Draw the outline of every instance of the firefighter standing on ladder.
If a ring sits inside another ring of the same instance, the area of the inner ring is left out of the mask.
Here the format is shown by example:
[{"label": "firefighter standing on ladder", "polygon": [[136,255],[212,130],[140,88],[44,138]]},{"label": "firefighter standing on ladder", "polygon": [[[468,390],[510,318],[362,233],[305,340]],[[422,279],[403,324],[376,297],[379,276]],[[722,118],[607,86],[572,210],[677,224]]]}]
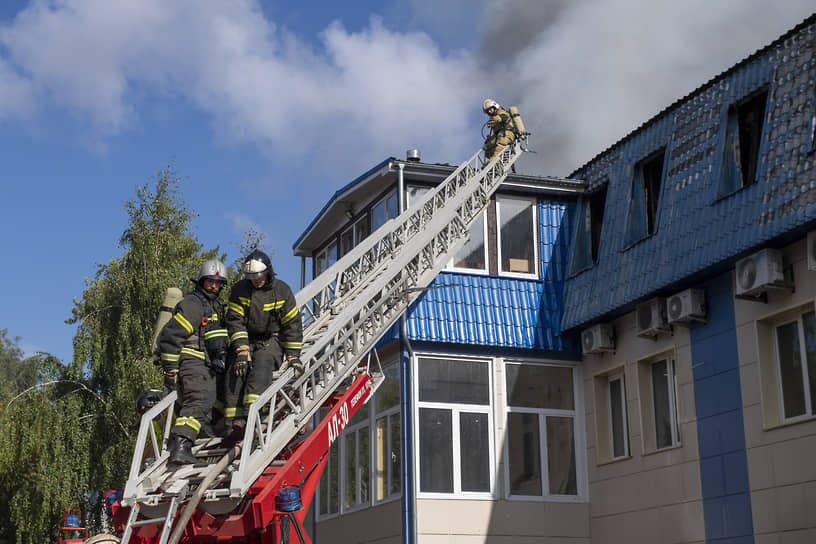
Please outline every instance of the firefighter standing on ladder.
[{"label": "firefighter standing on ladder", "polygon": [[192,445],[202,429],[209,426],[211,409],[215,400],[215,374],[224,372],[228,344],[226,328],[221,324],[223,313],[218,297],[227,280],[227,270],[223,263],[214,259],[203,263],[195,280],[196,287],[178,303],[171,318],[162,330],[158,341],[161,361],[165,374],[165,387],[169,390],[177,389],[180,406],[170,436],[170,464],[187,464],[196,463],[197,459],[192,453]]},{"label": "firefighter standing on ladder", "polygon": [[[240,432],[245,426],[246,411],[258,398],[262,392],[290,366],[294,369],[296,378],[303,372],[303,366],[299,358],[303,343],[302,320],[295,298],[288,284],[276,278],[269,257],[261,250],[254,250],[246,257],[243,267],[244,279],[235,284],[231,290],[226,317],[226,321],[231,346],[234,353],[233,375],[227,377],[225,390],[222,395],[223,402],[215,405],[224,415],[223,426],[229,426]],[[238,405],[242,388],[243,392],[242,406]]]},{"label": "firefighter standing on ladder", "polygon": [[484,146],[485,156],[488,162],[501,152],[506,146],[512,144],[516,137],[516,130],[513,119],[510,113],[502,108],[495,100],[487,99],[483,103],[483,111],[490,117],[487,122],[487,127],[493,132],[486,138]]}]

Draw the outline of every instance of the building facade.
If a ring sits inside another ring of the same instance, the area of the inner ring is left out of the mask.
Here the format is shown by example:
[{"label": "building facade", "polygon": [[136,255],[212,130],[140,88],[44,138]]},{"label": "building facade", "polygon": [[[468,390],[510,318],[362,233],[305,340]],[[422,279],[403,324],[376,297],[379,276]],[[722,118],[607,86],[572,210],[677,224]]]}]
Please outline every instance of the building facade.
[{"label": "building facade", "polygon": [[[575,171],[570,179],[509,175],[474,228],[466,245],[380,344],[379,357],[388,379],[333,445],[314,507],[313,533],[317,542],[504,542],[581,543],[816,542],[816,471],[810,461],[816,451],[816,236],[816,73],[816,17],[812,17],[670,106]],[[311,279],[452,172],[454,167],[388,158],[337,192],[293,246]]]}]

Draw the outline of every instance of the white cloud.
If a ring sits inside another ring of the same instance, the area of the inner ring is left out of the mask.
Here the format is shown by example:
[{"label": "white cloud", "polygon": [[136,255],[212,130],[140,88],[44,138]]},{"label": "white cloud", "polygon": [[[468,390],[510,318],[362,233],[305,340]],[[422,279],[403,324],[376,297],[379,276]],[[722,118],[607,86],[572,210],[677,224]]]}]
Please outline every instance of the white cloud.
[{"label": "white cloud", "polygon": [[353,157],[344,176],[406,146],[434,149],[428,158],[445,159],[462,156],[461,132],[468,130],[468,117],[478,105],[480,80],[466,54],[442,55],[425,33],[393,33],[374,18],[365,30],[352,34],[336,23],[327,28],[319,41],[307,42],[265,19],[255,0],[231,2],[145,0],[123,3],[100,0],[36,0],[0,31],[0,40],[18,73],[45,103],[76,112],[103,133],[115,133],[130,128],[138,114],[139,101],[158,93],[184,97],[194,102],[216,121],[215,134],[253,142],[274,155],[302,157],[307,153],[321,153],[335,159]]}]

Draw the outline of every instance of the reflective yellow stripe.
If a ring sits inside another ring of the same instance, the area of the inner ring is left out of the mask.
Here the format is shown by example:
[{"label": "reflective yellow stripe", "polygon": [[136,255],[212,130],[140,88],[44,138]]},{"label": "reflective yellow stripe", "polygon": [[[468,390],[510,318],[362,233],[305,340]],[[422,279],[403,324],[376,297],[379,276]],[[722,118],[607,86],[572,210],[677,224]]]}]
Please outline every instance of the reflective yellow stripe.
[{"label": "reflective yellow stripe", "polygon": [[218,321],[218,315],[217,313],[213,313],[211,320],[216,321]]},{"label": "reflective yellow stripe", "polygon": [[285,303],[285,300],[280,300],[270,303],[268,303],[264,304],[263,309],[265,312],[274,310],[282,308]]},{"label": "reflective yellow stripe", "polygon": [[178,427],[189,426],[198,433],[201,428],[201,423],[196,419],[192,417],[178,417],[175,422],[175,426]]},{"label": "reflective yellow stripe", "polygon": [[250,298],[244,297],[238,297],[238,298],[240,302],[245,308],[249,308],[251,304]]},{"label": "reflective yellow stripe", "polygon": [[248,339],[248,333],[245,331],[238,331],[231,335],[230,338],[230,342],[235,342],[236,340],[243,339]]},{"label": "reflective yellow stripe", "polygon": [[217,329],[215,330],[209,331],[205,333],[204,338],[208,340],[213,338],[222,337],[228,337],[227,329]]},{"label": "reflective yellow stripe", "polygon": [[285,324],[290,321],[299,314],[298,309],[298,308],[299,307],[295,306],[281,319],[281,324]]},{"label": "reflective yellow stripe", "polygon": [[229,302],[229,310],[227,311],[232,311],[236,313],[241,316],[245,315],[243,307],[233,302]]},{"label": "reflective yellow stripe", "polygon": [[180,350],[182,354],[186,354],[202,360],[206,359],[204,352],[197,350],[193,348],[184,347]]},{"label": "reflective yellow stripe", "polygon": [[303,343],[301,342],[291,341],[293,342],[283,342],[283,344],[282,344],[284,348],[295,349],[302,349]]},{"label": "reflective yellow stripe", "polygon": [[180,356],[179,354],[161,353],[161,359],[170,362],[175,362],[179,360]]},{"label": "reflective yellow stripe", "polygon": [[178,313],[174,315],[174,319],[190,334],[192,334],[194,330],[193,327],[185,317]]},{"label": "reflective yellow stripe", "polygon": [[259,397],[259,395],[255,394],[246,394],[244,397],[244,404],[246,405],[250,405],[257,401]]},{"label": "reflective yellow stripe", "polygon": [[238,409],[235,407],[228,407],[222,409],[222,413],[227,417],[234,417],[238,414]]}]

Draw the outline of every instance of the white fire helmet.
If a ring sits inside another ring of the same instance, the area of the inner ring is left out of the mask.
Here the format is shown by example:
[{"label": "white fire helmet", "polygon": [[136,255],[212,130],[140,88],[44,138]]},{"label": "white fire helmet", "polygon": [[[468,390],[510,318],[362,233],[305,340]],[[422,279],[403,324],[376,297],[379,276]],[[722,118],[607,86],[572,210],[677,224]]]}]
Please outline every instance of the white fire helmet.
[{"label": "white fire helmet", "polygon": [[500,108],[498,107],[500,107],[498,103],[494,100],[489,98],[484,100],[483,105],[483,109],[484,113],[488,113],[488,110],[492,107]]}]

